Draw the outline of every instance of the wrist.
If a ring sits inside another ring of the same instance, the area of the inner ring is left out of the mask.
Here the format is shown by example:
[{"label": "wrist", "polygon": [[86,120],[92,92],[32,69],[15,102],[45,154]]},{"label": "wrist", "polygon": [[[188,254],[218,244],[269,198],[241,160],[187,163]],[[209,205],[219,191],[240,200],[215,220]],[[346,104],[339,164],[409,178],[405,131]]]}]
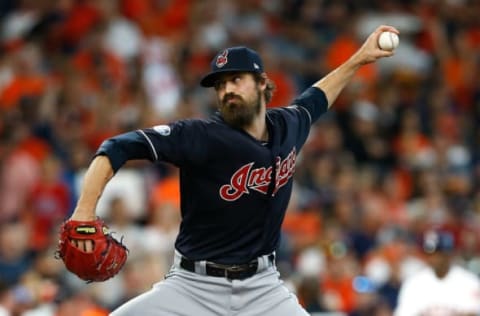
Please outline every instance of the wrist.
[{"label": "wrist", "polygon": [[77,207],[70,218],[71,220],[84,221],[89,221],[94,220],[96,219],[96,215],[94,211],[92,209],[88,209],[80,208]]}]

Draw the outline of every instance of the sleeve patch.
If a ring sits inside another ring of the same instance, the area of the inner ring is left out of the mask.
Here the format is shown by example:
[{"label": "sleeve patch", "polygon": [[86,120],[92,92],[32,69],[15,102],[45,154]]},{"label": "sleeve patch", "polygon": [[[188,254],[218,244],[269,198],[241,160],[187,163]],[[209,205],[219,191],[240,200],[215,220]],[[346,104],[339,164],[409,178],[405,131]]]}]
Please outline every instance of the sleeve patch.
[{"label": "sleeve patch", "polygon": [[169,136],[171,134],[171,130],[170,126],[166,125],[157,125],[152,128],[156,131],[156,132],[163,136]]}]

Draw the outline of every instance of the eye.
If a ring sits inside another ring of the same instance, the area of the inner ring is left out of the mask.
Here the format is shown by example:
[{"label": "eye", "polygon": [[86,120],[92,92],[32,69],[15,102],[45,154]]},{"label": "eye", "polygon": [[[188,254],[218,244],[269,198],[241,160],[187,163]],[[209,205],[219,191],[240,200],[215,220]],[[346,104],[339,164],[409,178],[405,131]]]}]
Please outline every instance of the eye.
[{"label": "eye", "polygon": [[219,90],[225,87],[225,81],[221,81],[219,80],[214,83],[214,88],[215,90]]},{"label": "eye", "polygon": [[237,75],[239,76],[235,76],[233,79],[234,84],[235,83],[239,83],[241,80],[242,79],[240,75]]}]

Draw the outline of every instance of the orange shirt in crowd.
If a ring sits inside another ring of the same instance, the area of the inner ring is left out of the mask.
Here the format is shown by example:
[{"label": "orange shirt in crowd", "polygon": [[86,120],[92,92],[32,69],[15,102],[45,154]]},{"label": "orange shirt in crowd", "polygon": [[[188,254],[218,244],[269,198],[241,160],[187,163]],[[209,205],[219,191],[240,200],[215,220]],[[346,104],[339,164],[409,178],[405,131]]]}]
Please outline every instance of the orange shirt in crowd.
[{"label": "orange shirt in crowd", "polygon": [[109,138],[110,138],[119,134],[119,131],[113,128],[109,128],[108,126],[103,126],[104,129],[99,130],[95,129],[86,135],[85,136],[85,141],[88,146],[91,150],[96,151],[103,142]]},{"label": "orange shirt in crowd", "polygon": [[[344,62],[359,49],[359,45],[355,39],[349,36],[342,35],[337,38],[331,44],[328,48],[326,54],[326,62],[329,69],[334,69],[339,66]],[[372,64],[365,65],[358,70],[356,77],[361,79],[366,83],[372,84],[376,82],[378,74],[376,65],[372,63]]]},{"label": "orange shirt in crowd", "polygon": [[457,103],[461,108],[465,110],[471,107],[471,104],[473,96],[473,92],[472,90],[474,82],[472,82],[471,73],[472,67],[475,67],[472,64],[460,57],[451,57],[444,61],[443,66],[443,77],[450,88],[454,98]]},{"label": "orange shirt in crowd", "polygon": [[4,89],[0,94],[0,108],[7,109],[7,110],[17,106],[22,97],[40,97],[44,91],[46,86],[46,78],[39,76],[16,76]]},{"label": "orange shirt in crowd", "polygon": [[321,284],[321,292],[324,293],[324,296],[329,296],[337,301],[337,306],[339,311],[345,312],[349,312],[353,310],[355,306],[355,299],[356,295],[353,286],[353,278],[349,277],[345,277],[337,279],[331,278],[327,273]]},{"label": "orange shirt in crowd", "polygon": [[86,75],[90,86],[95,89],[101,89],[102,85],[101,80],[111,80],[115,87],[124,87],[128,79],[124,63],[122,62],[120,58],[111,53],[104,51],[101,54],[101,65],[97,64],[92,53],[88,51],[81,51],[74,56],[73,63],[76,69]]},{"label": "orange shirt in crowd", "polygon": [[[160,8],[154,6],[156,5],[151,6],[151,10],[144,15],[138,18],[138,22],[140,27],[146,36],[150,36],[154,35],[166,37],[175,37],[184,33],[188,25],[190,6],[191,5],[190,0],[176,0],[174,1],[166,1],[169,2],[165,4]],[[124,4],[125,7],[128,3]]]},{"label": "orange shirt in crowd", "polygon": [[51,152],[51,148],[49,144],[44,140],[38,137],[30,136],[24,140],[19,144],[15,150],[25,152],[29,154],[34,159],[39,162],[46,158]]},{"label": "orange shirt in crowd", "polygon": [[277,107],[289,105],[293,99],[296,93],[296,89],[294,84],[291,79],[287,75],[287,74],[281,71],[272,70],[268,72],[268,77],[275,83],[276,87],[272,99],[269,103],[268,107]]},{"label": "orange shirt in crowd", "polygon": [[100,12],[91,4],[85,1],[78,1],[71,9],[67,16],[62,28],[62,38],[65,43],[69,43],[75,45],[79,43],[97,22],[99,22],[101,18]]},{"label": "orange shirt in crowd", "polygon": [[140,20],[143,16],[147,15],[152,9],[152,5],[151,0],[122,0],[120,5],[121,9],[123,15],[132,20],[136,21]]},{"label": "orange shirt in crowd", "polygon": [[109,311],[108,313],[106,310],[98,308],[94,308],[86,310],[81,313],[81,316],[105,316],[109,315]]},{"label": "orange shirt in crowd", "polygon": [[396,137],[393,141],[393,149],[396,154],[400,156],[414,156],[431,147],[431,143],[428,138],[424,135],[420,133],[411,134],[407,133],[405,134],[401,134]]},{"label": "orange shirt in crowd", "polygon": [[282,230],[289,235],[295,245],[295,246],[302,247],[314,244],[317,240],[318,236],[320,236],[321,220],[318,212],[310,211],[306,212],[287,212],[282,226]]},{"label": "orange shirt in crowd", "polygon": [[170,203],[176,207],[180,209],[180,187],[179,178],[176,174],[163,179],[156,184],[152,190],[151,201],[154,207],[160,204],[165,203]]}]

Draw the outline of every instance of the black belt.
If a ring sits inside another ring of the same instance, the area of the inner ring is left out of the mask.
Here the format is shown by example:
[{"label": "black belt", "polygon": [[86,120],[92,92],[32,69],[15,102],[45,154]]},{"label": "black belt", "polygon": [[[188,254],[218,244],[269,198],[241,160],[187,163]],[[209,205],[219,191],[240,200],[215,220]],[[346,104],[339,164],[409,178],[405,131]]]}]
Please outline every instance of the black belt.
[{"label": "black belt", "polygon": [[[258,260],[256,259],[248,263],[236,265],[227,265],[208,262],[205,263],[205,274],[209,276],[220,277],[224,277],[231,280],[238,279],[245,279],[250,277],[257,273],[258,265]],[[195,268],[195,261],[189,259],[182,256],[180,261],[180,265],[182,268],[191,272],[198,273]],[[270,254],[268,258],[270,264],[273,264],[274,260],[274,254]]]}]

